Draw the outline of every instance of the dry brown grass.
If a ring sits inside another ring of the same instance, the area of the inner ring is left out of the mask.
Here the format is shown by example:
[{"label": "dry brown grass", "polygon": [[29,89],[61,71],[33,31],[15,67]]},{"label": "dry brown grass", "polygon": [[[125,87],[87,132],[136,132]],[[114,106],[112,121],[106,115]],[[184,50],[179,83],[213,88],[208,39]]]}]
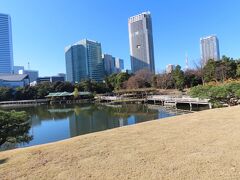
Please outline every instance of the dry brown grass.
[{"label": "dry brown grass", "polygon": [[217,109],[174,117],[106,131],[82,136],[55,143],[33,147],[3,152],[0,153],[0,179],[7,179],[105,179],[195,179],[240,179],[240,106],[231,108]]}]

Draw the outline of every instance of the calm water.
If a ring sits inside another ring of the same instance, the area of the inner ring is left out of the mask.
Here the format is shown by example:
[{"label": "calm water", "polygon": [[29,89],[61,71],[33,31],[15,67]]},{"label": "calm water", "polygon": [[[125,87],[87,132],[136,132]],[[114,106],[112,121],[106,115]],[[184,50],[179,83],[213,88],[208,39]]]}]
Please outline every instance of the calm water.
[{"label": "calm water", "polygon": [[130,125],[143,122],[177,115],[179,113],[167,111],[166,109],[159,107],[149,107],[151,106],[133,104],[120,106],[109,106],[89,104],[83,105],[73,105],[51,106],[44,106],[16,109],[25,111],[31,116],[31,128],[29,134],[33,136],[33,140],[28,144],[21,144],[17,147],[23,147],[30,146],[52,142],[61,140],[76,136],[94,132],[101,131],[118,127],[123,126]]}]

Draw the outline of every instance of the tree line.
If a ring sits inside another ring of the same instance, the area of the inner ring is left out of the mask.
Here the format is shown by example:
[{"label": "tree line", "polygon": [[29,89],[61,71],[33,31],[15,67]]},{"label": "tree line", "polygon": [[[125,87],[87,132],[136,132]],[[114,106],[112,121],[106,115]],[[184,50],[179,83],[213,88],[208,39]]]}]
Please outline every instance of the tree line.
[{"label": "tree line", "polygon": [[209,60],[206,64],[199,62],[195,68],[185,70],[184,72],[181,67],[182,66],[177,65],[171,73],[164,72],[154,75],[149,71],[145,69],[139,71],[134,74],[123,73],[114,74],[107,77],[105,79],[103,82],[97,82],[89,80],[86,80],[76,84],[73,84],[69,82],[58,82],[52,83],[46,82],[38,84],[35,86],[29,86],[13,89],[15,88],[0,87],[0,101],[17,100],[22,100],[39,99],[43,98],[52,92],[74,92],[74,89],[78,88],[78,91],[86,91],[96,93],[109,93],[115,90],[124,89],[129,89],[148,88],[152,87],[162,89],[177,89],[181,90],[185,88],[190,88],[199,85],[205,84],[211,82],[223,82],[229,79],[236,79],[240,78],[240,60],[235,60],[224,55],[220,61]]}]

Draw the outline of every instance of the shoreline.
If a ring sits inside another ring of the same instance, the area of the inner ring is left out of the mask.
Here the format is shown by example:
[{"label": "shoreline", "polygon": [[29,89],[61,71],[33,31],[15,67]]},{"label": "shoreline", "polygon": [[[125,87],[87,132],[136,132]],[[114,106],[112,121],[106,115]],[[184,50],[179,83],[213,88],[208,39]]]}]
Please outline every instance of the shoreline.
[{"label": "shoreline", "polygon": [[69,139],[47,144],[24,148],[0,152],[0,176],[4,179],[14,179],[18,178],[29,179],[35,178],[42,179],[87,179],[125,179],[129,178],[136,179],[199,179],[240,178],[240,154],[239,150],[240,144],[239,140],[240,136],[240,106],[209,110],[187,114],[142,123],[79,136]]}]

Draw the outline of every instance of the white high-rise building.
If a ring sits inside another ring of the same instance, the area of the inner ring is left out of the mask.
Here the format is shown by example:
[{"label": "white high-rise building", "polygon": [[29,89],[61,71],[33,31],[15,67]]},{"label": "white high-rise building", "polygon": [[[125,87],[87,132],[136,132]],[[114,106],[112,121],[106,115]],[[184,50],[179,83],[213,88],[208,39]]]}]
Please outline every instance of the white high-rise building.
[{"label": "white high-rise building", "polygon": [[204,65],[206,64],[208,60],[212,59],[213,60],[219,60],[220,58],[219,45],[219,41],[217,37],[217,36],[214,35],[212,36],[205,37],[200,39],[201,55],[201,59]]},{"label": "white high-rise building", "polygon": [[0,73],[3,74],[12,74],[13,72],[13,62],[12,37],[11,19],[9,15],[0,13]]},{"label": "white high-rise building", "polygon": [[147,69],[154,73],[155,73],[154,52],[153,40],[152,29],[152,21],[150,12],[144,12],[140,14],[129,18],[128,21],[129,35],[130,47],[131,65],[133,73],[134,73],[142,69]]},{"label": "white high-rise building", "polygon": [[168,74],[172,73],[175,68],[175,65],[171,64],[168,64],[166,67],[166,73]]}]

